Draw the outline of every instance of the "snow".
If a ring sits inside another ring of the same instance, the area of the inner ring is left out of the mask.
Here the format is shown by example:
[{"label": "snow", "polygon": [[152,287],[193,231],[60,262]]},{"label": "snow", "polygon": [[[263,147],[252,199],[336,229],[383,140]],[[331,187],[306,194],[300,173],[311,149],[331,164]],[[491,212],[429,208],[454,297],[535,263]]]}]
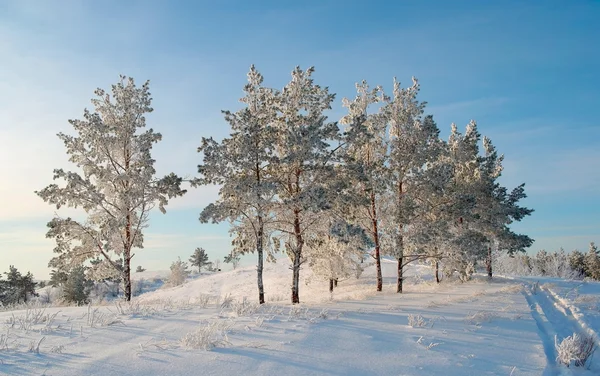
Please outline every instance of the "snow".
[{"label": "snow", "polygon": [[[394,293],[395,263],[383,260],[384,292],[375,293],[375,268],[368,266],[360,279],[342,280],[331,297],[327,282],[315,279],[307,268],[301,272],[300,305],[290,306],[291,273],[288,263],[281,260],[276,264],[267,264],[265,270],[266,305],[257,306],[256,274],[253,267],[197,276],[179,287],[158,289],[138,296],[130,306],[124,303],[87,307],[58,307],[0,312],[0,375],[122,375],[404,375],[600,375],[600,362],[592,359],[589,370],[556,365],[553,334],[561,338],[579,330],[598,334],[600,323],[598,304],[600,283],[548,279],[541,280],[535,289],[536,279],[513,279],[497,277],[490,283],[480,276],[467,283],[444,281],[438,286],[430,280],[431,269],[417,264],[408,268],[409,277],[402,295]],[[135,279],[165,277],[160,272],[134,273]],[[422,325],[409,326],[409,315],[422,317]],[[42,337],[38,355],[34,348]],[[202,334],[208,334],[208,340],[202,341]]]}]

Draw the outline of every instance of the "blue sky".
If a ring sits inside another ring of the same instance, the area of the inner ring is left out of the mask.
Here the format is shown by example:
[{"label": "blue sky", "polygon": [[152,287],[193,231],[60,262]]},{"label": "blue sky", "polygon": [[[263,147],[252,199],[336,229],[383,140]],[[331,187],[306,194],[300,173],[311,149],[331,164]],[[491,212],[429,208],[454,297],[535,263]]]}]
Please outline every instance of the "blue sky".
[{"label": "blue sky", "polygon": [[[389,90],[394,76],[407,85],[412,75],[418,77],[422,86],[420,99],[429,102],[427,112],[433,114],[445,138],[453,121],[463,129],[470,119],[476,119],[483,134],[491,138],[506,160],[502,182],[511,188],[525,181],[528,197],[524,203],[536,212],[514,228],[537,239],[531,250],[586,249],[590,241],[600,241],[600,120],[600,48],[600,3],[595,1],[304,1],[220,2],[184,1],[47,1],[0,0],[0,241],[0,273],[11,264],[45,279],[54,244],[45,238],[45,224],[55,212],[32,193],[51,183],[53,167],[70,167],[56,132],[71,130],[67,119],[80,118],[96,87],[108,88],[122,74],[133,76],[140,83],[150,78],[155,111],[149,118],[149,125],[163,134],[163,141],[153,149],[158,172],[193,176],[201,157],[195,152],[202,136],[224,137],[229,131],[219,110],[238,108],[249,65],[255,64],[269,85],[282,88],[294,66],[316,66],[315,81],[338,94],[330,118],[337,121],[342,115],[341,98],[354,96],[354,83],[363,79]],[[227,226],[201,225],[197,219],[201,208],[217,196],[213,187],[193,191],[170,204],[167,215],[153,214],[144,250],[137,252],[132,264],[152,269],[166,269],[179,255],[186,260],[196,246],[203,246],[213,258],[221,258],[229,249]]]}]

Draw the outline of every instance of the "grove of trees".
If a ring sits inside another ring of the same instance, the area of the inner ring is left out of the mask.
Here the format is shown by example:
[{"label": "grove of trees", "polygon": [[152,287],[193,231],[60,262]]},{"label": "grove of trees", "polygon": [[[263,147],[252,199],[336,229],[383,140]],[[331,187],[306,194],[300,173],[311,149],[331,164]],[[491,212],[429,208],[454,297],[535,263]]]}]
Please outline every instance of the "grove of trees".
[{"label": "grove of trees", "polygon": [[256,252],[258,259],[257,280],[260,303],[264,303],[264,287],[262,282],[263,260],[279,250],[289,255],[292,271],[291,302],[300,303],[299,278],[301,267],[306,263],[333,286],[339,279],[362,272],[360,262],[368,248],[376,266],[377,291],[382,291],[381,256],[395,257],[398,265],[397,291],[402,292],[404,268],[411,262],[427,259],[433,260],[437,275],[442,259],[447,272],[459,271],[467,279],[476,263],[484,260],[490,279],[492,275],[492,252],[504,251],[508,254],[524,251],[534,241],[527,236],[513,232],[508,225],[531,214],[533,210],[520,206],[519,201],[526,197],[523,184],[509,191],[499,183],[503,157],[499,155],[489,138],[482,138],[474,121],[468,124],[464,136],[453,123],[449,140],[442,140],[432,115],[425,115],[426,104],[417,98],[420,86],[415,78],[407,89],[394,79],[392,95],[388,96],[380,86],[371,89],[365,80],[358,84],[356,98],[342,100],[349,113],[339,122],[346,127],[341,131],[337,123],[329,121],[325,113],[331,109],[335,95],[313,81],[314,69],[293,69],[289,83],[280,90],[263,86],[263,76],[252,66],[244,89],[243,108],[235,113],[224,111],[225,118],[232,128],[230,136],[218,142],[211,138],[204,138],[198,150],[204,156],[195,185],[215,184],[220,186],[219,198],[203,210],[200,216],[201,222],[229,221],[234,238],[232,255]]},{"label": "grove of trees", "polygon": [[[439,269],[468,278],[477,263],[482,261],[492,279],[492,254],[500,252],[511,255],[524,251],[534,240],[510,229],[511,223],[522,220],[534,211],[519,204],[526,196],[523,184],[511,190],[499,184],[503,160],[489,138],[482,137],[474,120],[469,123],[463,135],[453,123],[448,141],[440,138],[440,130],[418,94],[421,87],[416,79],[405,89],[395,78],[389,95],[379,86],[371,88],[365,80],[356,85],[356,97],[341,100],[348,113],[338,122],[327,119],[336,95],[314,81],[314,68],[292,70],[290,81],[281,89],[267,87],[257,69],[251,65],[240,111],[222,111],[231,133],[221,141],[206,136],[197,150],[202,154],[198,177],[191,180],[192,187],[213,184],[219,186],[219,197],[200,212],[201,223],[229,221],[233,248],[224,261],[237,265],[240,255],[255,252],[257,259],[257,287],[259,303],[264,303],[263,265],[281,251],[289,257],[291,273],[291,303],[300,303],[300,273],[304,264],[333,288],[344,279],[361,275],[366,257],[371,257],[376,267],[377,291],[382,291],[381,257],[392,257],[397,263],[397,292],[403,292],[404,268],[413,261],[429,260],[439,281]],[[150,150],[162,135],[146,128],[146,114],[153,112],[148,81],[138,88],[132,78],[122,77],[109,93],[99,88],[92,102],[95,112],[84,111],[83,120],[70,120],[76,135],[59,133],[76,171],[54,170],[54,179],[65,183],[49,185],[36,194],[58,209],[64,206],[84,209],[86,216],[78,219],[56,217],[49,222],[47,235],[57,242],[50,265],[57,270],[75,270],[75,266],[86,265],[86,276],[97,281],[110,279],[122,281],[125,298],[131,300],[131,262],[135,250],[143,248],[143,232],[152,209],[157,206],[164,214],[169,199],[183,195],[182,178],[172,174],[157,179]],[[189,263],[201,269],[209,261],[203,249],[197,248]],[[180,260],[172,265],[173,274],[185,278],[188,267]],[[52,279],[65,282],[65,274],[56,274]]]}]

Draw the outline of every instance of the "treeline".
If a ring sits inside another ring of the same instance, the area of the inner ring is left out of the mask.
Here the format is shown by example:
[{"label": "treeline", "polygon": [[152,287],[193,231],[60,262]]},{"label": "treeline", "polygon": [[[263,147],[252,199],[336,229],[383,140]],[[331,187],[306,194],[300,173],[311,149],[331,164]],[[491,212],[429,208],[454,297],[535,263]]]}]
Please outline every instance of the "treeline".
[{"label": "treeline", "polygon": [[[457,271],[467,279],[478,261],[483,262],[492,278],[492,252],[517,253],[532,244],[530,237],[512,232],[508,225],[531,214],[532,210],[518,204],[525,196],[524,184],[510,190],[499,184],[503,160],[488,137],[482,137],[474,120],[468,124],[463,135],[454,124],[448,140],[442,140],[432,114],[426,114],[426,103],[418,100],[419,85],[416,79],[405,89],[395,80],[388,94],[379,86],[372,88],[364,81],[356,85],[357,97],[341,100],[348,113],[338,122],[329,120],[325,114],[333,107],[335,95],[313,81],[314,68],[293,70],[290,81],[281,90],[263,86],[263,76],[252,65],[244,91],[242,110],[223,112],[231,131],[226,139],[203,138],[198,150],[202,155],[197,177],[191,180],[192,187],[213,184],[219,185],[219,197],[199,214],[201,223],[229,221],[233,238],[229,260],[236,260],[241,254],[256,253],[258,300],[264,304],[263,263],[282,251],[290,257],[292,276],[291,303],[300,303],[299,276],[304,264],[333,286],[344,279],[360,275],[365,254],[371,256],[376,266],[377,291],[382,291],[381,257],[386,255],[398,260],[397,291],[402,292],[405,266],[413,261],[429,259],[437,272],[442,266],[447,273]],[[99,88],[93,101],[94,112],[85,110],[83,120],[71,120],[76,136],[59,133],[71,160],[83,173],[54,170],[55,179],[64,181],[64,185],[51,184],[36,194],[54,206],[82,207],[89,214],[85,222],[56,216],[49,224],[48,237],[56,239],[55,256],[49,265],[67,270],[82,264],[89,268],[85,275],[96,281],[111,278],[122,280],[125,299],[131,299],[131,262],[135,249],[143,248],[143,233],[150,211],[156,207],[164,213],[169,199],[183,195],[182,178],[172,174],[157,179],[150,148],[162,138],[160,134],[146,128],[146,115],[152,111],[148,81],[139,88],[131,78],[123,77],[108,93]]]},{"label": "treeline", "polygon": [[579,279],[588,278],[594,280],[600,280],[600,256],[597,246],[592,241],[586,253],[577,250],[567,253],[563,249],[553,252],[548,252],[544,250],[539,251],[533,256],[525,254],[498,257],[494,262],[499,273],[512,275],[525,276],[543,276],[556,277],[570,279]]}]

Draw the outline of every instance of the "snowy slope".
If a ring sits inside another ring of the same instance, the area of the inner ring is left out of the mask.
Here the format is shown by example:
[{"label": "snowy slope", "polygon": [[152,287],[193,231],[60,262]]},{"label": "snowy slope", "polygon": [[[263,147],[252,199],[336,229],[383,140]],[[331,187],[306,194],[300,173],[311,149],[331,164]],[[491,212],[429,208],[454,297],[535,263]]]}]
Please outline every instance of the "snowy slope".
[{"label": "snowy slope", "polygon": [[[411,268],[405,294],[394,294],[394,263],[384,262],[385,285],[383,293],[375,293],[374,269],[368,268],[361,278],[341,282],[330,301],[327,282],[311,279],[309,271],[303,270],[304,280],[300,290],[302,305],[292,306],[288,303],[291,272],[285,263],[269,264],[265,273],[267,304],[257,307],[254,269],[250,268],[201,276],[177,288],[162,289],[142,295],[131,305],[124,304],[95,307],[62,307],[0,313],[0,374],[17,375],[218,375],[549,375],[598,375],[600,368],[595,362],[590,370],[571,370],[555,364],[548,346],[551,330],[568,333],[577,323],[553,314],[550,295],[531,295],[528,281],[513,281],[499,278],[491,284],[480,278],[468,283],[447,282],[437,286],[429,281],[429,268],[417,266]],[[408,321],[421,322],[412,327]],[[40,339],[39,354],[35,350]]]}]

